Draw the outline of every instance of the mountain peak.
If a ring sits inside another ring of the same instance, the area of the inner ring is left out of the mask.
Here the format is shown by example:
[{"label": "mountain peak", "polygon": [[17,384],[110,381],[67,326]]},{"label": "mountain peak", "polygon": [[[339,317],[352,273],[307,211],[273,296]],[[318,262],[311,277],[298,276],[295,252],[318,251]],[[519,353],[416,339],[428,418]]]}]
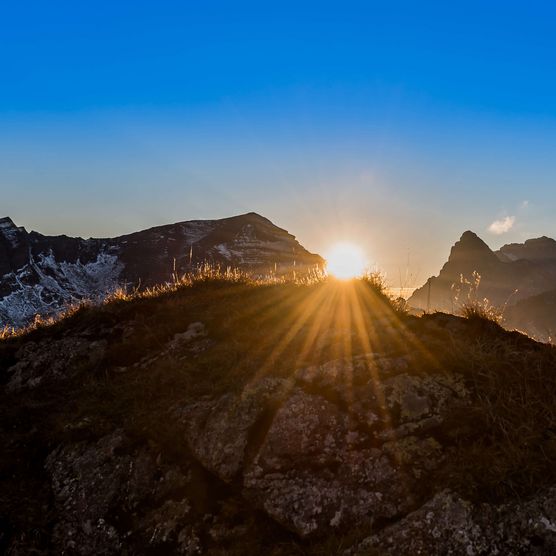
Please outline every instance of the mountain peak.
[{"label": "mountain peak", "polygon": [[461,236],[459,241],[462,242],[479,242],[484,244],[484,241],[474,232],[470,230],[466,230]]},{"label": "mountain peak", "polygon": [[15,248],[20,244],[22,236],[26,233],[24,228],[17,227],[13,221],[10,217],[2,217],[0,220],[0,235],[8,241],[11,247]]},{"label": "mountain peak", "polygon": [[274,225],[271,220],[263,216],[258,213],[252,211],[247,213],[246,213],[236,216],[235,218],[257,222],[261,222],[266,224],[270,224]]},{"label": "mountain peak", "polygon": [[455,243],[451,250],[449,261],[452,262],[461,262],[496,259],[496,257],[492,250],[488,246],[478,235],[468,229],[462,235],[459,241]]},{"label": "mountain peak", "polygon": [[13,221],[10,217],[6,216],[7,217],[1,217],[0,220],[0,228],[16,228],[16,227]]}]

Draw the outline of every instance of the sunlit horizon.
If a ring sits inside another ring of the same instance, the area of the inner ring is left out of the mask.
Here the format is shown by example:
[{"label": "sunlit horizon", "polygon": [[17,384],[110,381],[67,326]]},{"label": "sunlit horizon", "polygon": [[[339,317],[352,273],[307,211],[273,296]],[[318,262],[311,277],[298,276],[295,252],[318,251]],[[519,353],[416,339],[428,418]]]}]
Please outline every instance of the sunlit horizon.
[{"label": "sunlit horizon", "polygon": [[368,268],[368,261],[361,247],[352,242],[346,241],[335,243],[325,255],[326,267],[328,274],[340,280],[348,280],[362,276]]}]

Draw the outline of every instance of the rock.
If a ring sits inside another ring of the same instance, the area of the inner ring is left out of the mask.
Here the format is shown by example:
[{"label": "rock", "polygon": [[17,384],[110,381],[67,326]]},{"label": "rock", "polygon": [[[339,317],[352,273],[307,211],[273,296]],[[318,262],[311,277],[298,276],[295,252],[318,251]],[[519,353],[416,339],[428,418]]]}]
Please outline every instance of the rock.
[{"label": "rock", "polygon": [[202,465],[225,481],[230,482],[241,470],[245,459],[251,431],[273,405],[278,403],[287,387],[287,382],[275,379],[263,379],[254,385],[246,388],[241,395],[228,394],[217,400],[205,400],[176,410],[175,414],[184,428],[185,439],[190,450]]},{"label": "rock", "polygon": [[57,449],[47,458],[46,467],[52,477],[52,487],[61,519],[54,528],[54,543],[63,551],[73,551],[79,554],[93,554],[101,552],[116,554],[121,548],[121,540],[116,528],[105,519],[125,480],[131,462],[114,454],[124,441],[120,431],[102,439],[95,446],[77,445]]},{"label": "rock", "polygon": [[450,554],[457,556],[473,556],[497,554],[512,555],[522,555],[526,554],[549,555],[556,553],[556,490],[550,489],[530,501],[496,506],[485,504],[476,507],[450,491],[442,491],[421,507],[403,519],[372,536],[345,552],[346,556],[366,555],[375,551],[380,554],[406,556],[416,555],[439,556]]},{"label": "rock", "polygon": [[297,388],[289,397],[274,417],[257,457],[257,464],[268,470],[279,470],[285,465],[300,464],[331,464],[339,462],[341,451],[348,448],[350,444],[359,440],[358,434],[350,431],[355,427],[355,423],[350,422],[349,416],[343,413],[335,406],[322,397],[308,394]]},{"label": "rock", "polygon": [[339,359],[316,366],[301,369],[296,372],[296,378],[304,388],[320,392],[337,403],[353,416],[360,424],[374,431],[377,436],[385,440],[432,429],[441,425],[447,413],[457,407],[467,403],[468,392],[460,375],[434,373],[425,375],[409,374],[411,359],[407,356],[390,357],[379,354],[370,353],[348,359]]},{"label": "rock", "polygon": [[70,378],[78,373],[81,367],[94,365],[101,362],[105,352],[107,344],[106,340],[90,341],[84,338],[70,337],[54,341],[48,340],[37,342],[28,342],[16,353],[17,363],[9,368],[7,372],[10,377],[7,386],[8,391],[15,391],[27,388],[31,389],[45,382],[62,380]]},{"label": "rock", "polygon": [[430,501],[417,511],[411,513],[401,521],[373,536],[366,539],[355,548],[346,552],[346,556],[355,556],[369,554],[373,548],[379,553],[384,554],[417,555],[421,554],[429,556],[452,554],[474,554],[481,537],[481,531],[473,521],[472,514],[472,506],[448,492],[443,492],[438,494]]},{"label": "rock", "polygon": [[462,377],[455,375],[445,376],[437,374],[433,374],[422,376],[403,373],[383,381],[381,387],[384,393],[387,406],[391,412],[395,410],[399,415],[399,424],[418,422],[427,417],[434,415],[441,415],[450,407],[459,400],[464,400],[467,393]]},{"label": "rock", "polygon": [[354,429],[355,424],[349,416],[322,397],[296,390],[277,412],[257,456],[244,475],[246,496],[260,506],[273,518],[302,536],[317,535],[362,518],[391,517],[405,509],[408,498],[402,475],[389,456],[375,450],[363,448],[369,439]]},{"label": "rock", "polygon": [[205,325],[201,322],[194,322],[189,325],[185,332],[181,333],[175,334],[172,340],[169,345],[169,349],[173,350],[180,349],[183,345],[188,343],[197,338],[202,337],[207,335]]},{"label": "rock", "polygon": [[409,366],[408,357],[389,357],[382,354],[372,352],[352,357],[333,360],[317,365],[296,370],[296,378],[302,384],[323,390],[335,391],[345,398],[347,394],[346,384],[353,386],[368,384],[371,380],[379,375],[402,372],[407,370]]},{"label": "rock", "polygon": [[[122,549],[125,533],[121,528],[139,512],[143,503],[147,500],[151,503],[163,499],[165,492],[180,489],[187,480],[176,468],[167,469],[164,475],[166,482],[162,487],[157,477],[163,470],[145,449],[134,450],[120,429],[94,443],[79,443],[62,446],[53,451],[46,460],[46,468],[50,475],[58,516],[53,533],[53,542],[58,551],[83,555],[106,554],[119,554]],[[158,522],[160,531],[169,533],[170,525],[161,518]],[[164,508],[170,503],[166,501],[156,512],[165,517]],[[175,507],[187,508],[187,501],[175,502]],[[156,516],[144,518],[143,523],[152,523]],[[155,532],[144,525],[151,535]],[[176,513],[172,520],[180,519]],[[157,533],[157,539],[165,535]]]},{"label": "rock", "polygon": [[318,392],[338,403],[361,422],[372,428],[376,423],[389,421],[389,417],[385,415],[386,409],[380,387],[379,377],[394,372],[399,372],[408,368],[408,360],[403,357],[390,358],[378,353],[368,353],[356,357],[339,359],[297,370],[295,375],[300,385],[309,390]]},{"label": "rock", "polygon": [[187,499],[179,501],[168,500],[160,507],[149,513],[141,522],[140,528],[144,533],[149,545],[154,547],[175,546],[174,553],[190,556],[203,553],[200,540],[194,526],[190,525],[191,517],[191,507]]},{"label": "rock", "polygon": [[338,360],[296,371],[295,376],[298,385],[278,379],[265,379],[248,387],[241,394],[227,394],[216,400],[209,399],[181,408],[177,413],[192,455],[206,468],[226,482],[242,479],[246,498],[278,522],[302,536],[318,535],[359,522],[403,515],[421,499],[422,483],[443,460],[443,447],[430,433],[440,427],[446,414],[452,407],[465,402],[466,391],[459,377],[439,375],[416,376],[408,374],[408,358],[369,354],[348,360]]}]

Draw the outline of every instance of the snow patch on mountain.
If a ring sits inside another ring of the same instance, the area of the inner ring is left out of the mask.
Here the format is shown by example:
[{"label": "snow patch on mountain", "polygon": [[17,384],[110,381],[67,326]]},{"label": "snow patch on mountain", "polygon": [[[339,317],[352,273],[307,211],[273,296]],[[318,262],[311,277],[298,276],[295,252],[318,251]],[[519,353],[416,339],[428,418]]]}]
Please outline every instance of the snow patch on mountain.
[{"label": "snow patch on mountain", "polygon": [[25,325],[37,315],[50,316],[59,312],[65,308],[84,299],[99,302],[119,287],[118,279],[124,267],[117,256],[101,252],[94,261],[84,264],[79,261],[75,263],[57,262],[52,252],[47,254],[39,254],[35,261],[32,257],[30,264],[8,277],[14,284],[14,291],[0,300],[0,323],[8,323],[16,327]]}]

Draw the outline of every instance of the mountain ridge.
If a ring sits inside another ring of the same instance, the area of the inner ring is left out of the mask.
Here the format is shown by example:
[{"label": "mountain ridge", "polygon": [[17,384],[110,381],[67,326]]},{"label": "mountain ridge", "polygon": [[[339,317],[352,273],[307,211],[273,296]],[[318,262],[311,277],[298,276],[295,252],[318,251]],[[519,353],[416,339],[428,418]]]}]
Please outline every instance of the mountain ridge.
[{"label": "mountain ridge", "polygon": [[111,238],[84,238],[64,235],[49,236],[17,226],[10,217],[0,218],[0,325],[23,326],[37,315],[49,316],[57,313],[69,304],[85,299],[97,301],[121,287],[152,287],[172,280],[174,276],[193,271],[204,263],[225,268],[231,267],[253,273],[274,273],[303,272],[324,262],[322,258],[306,250],[293,235],[257,213],[251,212],[222,219],[206,220],[192,220],[157,226]]}]

